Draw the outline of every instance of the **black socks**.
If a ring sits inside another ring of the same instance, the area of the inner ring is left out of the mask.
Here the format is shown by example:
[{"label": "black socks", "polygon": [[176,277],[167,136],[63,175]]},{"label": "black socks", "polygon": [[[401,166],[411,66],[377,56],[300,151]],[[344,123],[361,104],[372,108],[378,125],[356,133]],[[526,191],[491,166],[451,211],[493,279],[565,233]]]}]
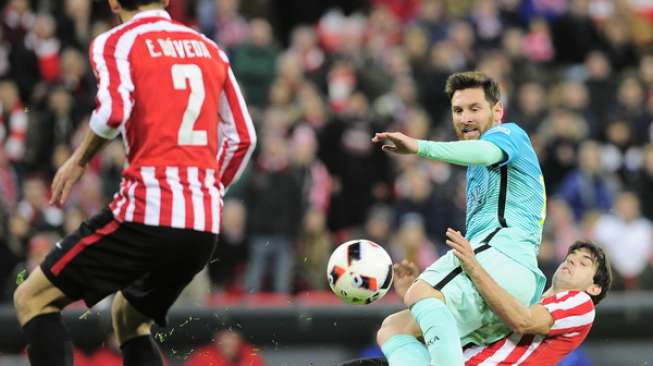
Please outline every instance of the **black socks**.
[{"label": "black socks", "polygon": [[145,336],[141,336],[130,339],[121,346],[123,356],[124,366],[163,366],[163,364],[159,350],[153,339],[150,335]]},{"label": "black socks", "polygon": [[71,340],[63,324],[60,313],[56,312],[37,316],[33,318],[23,326],[23,331],[28,344],[27,351],[31,366],[73,366],[73,349]]}]

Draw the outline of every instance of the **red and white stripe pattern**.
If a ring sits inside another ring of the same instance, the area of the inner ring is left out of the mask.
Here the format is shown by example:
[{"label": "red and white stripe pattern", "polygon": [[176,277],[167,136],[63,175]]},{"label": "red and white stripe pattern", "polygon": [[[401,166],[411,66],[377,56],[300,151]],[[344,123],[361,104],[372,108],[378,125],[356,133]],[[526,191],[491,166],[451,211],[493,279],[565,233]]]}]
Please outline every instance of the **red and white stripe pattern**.
[{"label": "red and white stripe pattern", "polygon": [[115,218],[119,221],[135,222],[155,226],[163,226],[177,228],[188,228],[201,231],[219,232],[222,203],[223,189],[217,182],[216,172],[212,169],[200,169],[196,167],[165,167],[143,166],[140,170],[140,177],[124,178],[119,191],[110,206]]},{"label": "red and white stripe pattern", "polygon": [[[219,233],[224,190],[242,173],[255,147],[256,134],[244,100],[226,56],[215,43],[194,30],[173,22],[165,10],[141,11],[131,20],[97,37],[90,47],[90,59],[98,81],[97,105],[91,117],[90,127],[98,135],[111,140],[121,132],[127,152],[129,165],[124,172],[120,188],[109,206],[117,220],[153,225]],[[135,69],[146,70],[155,75],[170,74],[170,64],[194,62],[186,56],[167,61],[152,57],[143,46],[143,37],[199,41],[205,44],[211,55],[211,61],[197,59],[197,63],[203,67],[206,96],[203,101],[202,112],[198,117],[193,128],[207,131],[209,138],[206,146],[181,148],[177,144],[177,135],[184,107],[188,102],[188,97],[178,95],[166,78],[148,78],[141,73],[133,73]],[[168,115],[165,108],[157,108],[162,102],[181,108],[178,118]],[[141,89],[147,90],[136,101],[134,95]],[[152,127],[155,120],[158,127]]]},{"label": "red and white stripe pattern", "polygon": [[533,366],[555,366],[563,357],[571,352],[581,344],[589,332],[595,316],[594,304],[588,294],[581,291],[565,291],[552,296],[544,298],[541,303],[552,315],[554,322],[549,333],[545,336],[512,334],[490,345],[469,348],[464,352],[466,366],[514,365]]}]

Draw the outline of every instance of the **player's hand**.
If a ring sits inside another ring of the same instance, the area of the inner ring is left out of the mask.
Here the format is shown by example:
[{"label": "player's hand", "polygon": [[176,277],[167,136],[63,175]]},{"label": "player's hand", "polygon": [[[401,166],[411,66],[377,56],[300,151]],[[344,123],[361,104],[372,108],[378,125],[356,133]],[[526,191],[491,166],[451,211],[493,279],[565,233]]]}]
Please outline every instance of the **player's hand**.
[{"label": "player's hand", "polygon": [[401,154],[416,154],[418,150],[417,140],[402,133],[398,132],[384,132],[380,133],[376,133],[372,140],[374,142],[380,142],[384,140],[388,140],[393,144],[385,144],[382,146],[382,150],[396,153]]},{"label": "player's hand", "polygon": [[72,187],[80,178],[84,174],[85,168],[80,165],[75,154],[74,154],[58,169],[51,186],[51,192],[50,205],[57,204],[62,205],[67,199]]},{"label": "player's hand", "polygon": [[452,249],[455,256],[459,259],[464,270],[469,274],[470,274],[480,267],[480,263],[476,259],[474,251],[471,245],[459,231],[448,228],[446,234],[447,238],[446,242]]},{"label": "player's hand", "polygon": [[415,263],[409,261],[404,259],[401,263],[397,263],[393,265],[394,273],[393,285],[396,292],[399,296],[403,298],[408,289],[414,282],[419,274],[419,269]]}]

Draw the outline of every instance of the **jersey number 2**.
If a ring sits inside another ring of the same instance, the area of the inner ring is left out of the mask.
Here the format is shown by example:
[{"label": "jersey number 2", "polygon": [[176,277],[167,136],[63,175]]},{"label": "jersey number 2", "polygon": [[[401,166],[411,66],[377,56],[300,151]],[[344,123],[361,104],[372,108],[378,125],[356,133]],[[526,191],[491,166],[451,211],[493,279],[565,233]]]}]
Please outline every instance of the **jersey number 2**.
[{"label": "jersey number 2", "polygon": [[171,68],[172,77],[174,89],[179,90],[184,90],[190,87],[190,92],[187,105],[183,115],[181,124],[178,133],[178,144],[183,145],[202,146],[207,145],[207,132],[204,130],[194,130],[193,128],[199,116],[201,108],[204,102],[205,94],[203,79],[201,69],[196,64],[174,64]]}]

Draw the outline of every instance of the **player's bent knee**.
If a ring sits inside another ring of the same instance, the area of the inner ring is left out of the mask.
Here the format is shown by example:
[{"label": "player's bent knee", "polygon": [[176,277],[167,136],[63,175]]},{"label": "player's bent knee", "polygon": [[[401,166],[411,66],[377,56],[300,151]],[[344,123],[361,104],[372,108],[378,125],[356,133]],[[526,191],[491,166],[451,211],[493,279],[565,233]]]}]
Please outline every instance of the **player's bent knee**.
[{"label": "player's bent knee", "polygon": [[133,308],[122,294],[119,291],[115,296],[112,305],[111,314],[112,312],[112,324],[117,338],[121,345],[133,338],[150,334],[153,321]]},{"label": "player's bent knee", "polygon": [[13,294],[13,301],[16,313],[22,325],[23,322],[22,319],[24,319],[25,315],[30,312],[30,304],[29,300],[30,298],[29,289],[21,283],[15,290]]},{"label": "player's bent knee", "polygon": [[397,323],[396,319],[398,314],[392,314],[384,319],[380,328],[377,332],[376,337],[377,345],[381,346],[390,338],[395,335],[400,334],[400,330]]},{"label": "player's bent knee", "polygon": [[421,335],[421,331],[418,324],[417,324],[408,310],[406,310],[393,314],[385,318],[381,326],[376,335],[377,344],[381,346],[390,338],[396,335],[411,335],[417,337]]},{"label": "player's bent knee", "polygon": [[403,298],[404,304],[408,307],[412,306],[419,301],[426,298],[436,298],[440,299],[444,301],[444,295],[439,291],[434,288],[429,284],[423,281],[419,280],[410,286]]}]

